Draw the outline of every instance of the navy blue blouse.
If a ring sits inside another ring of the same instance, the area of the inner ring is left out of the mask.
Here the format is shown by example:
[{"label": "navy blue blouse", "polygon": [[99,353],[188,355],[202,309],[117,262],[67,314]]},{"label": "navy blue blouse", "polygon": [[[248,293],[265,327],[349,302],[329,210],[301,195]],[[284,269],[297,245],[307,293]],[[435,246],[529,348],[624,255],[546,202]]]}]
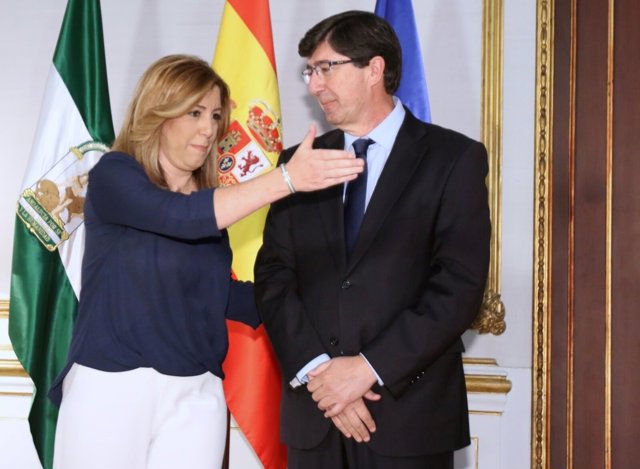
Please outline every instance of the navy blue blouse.
[{"label": "navy blue blouse", "polygon": [[235,282],[230,277],[232,256],[226,231],[217,229],[213,205],[213,188],[186,195],[158,188],[149,179],[140,164],[128,154],[112,152],[104,155],[89,173],[88,190],[84,209],[86,236],[82,270],[82,286],[77,319],[66,367],[53,384],[49,396],[58,405],[62,399],[62,380],[73,363],[112,372],[151,367],[163,374],[178,376],[193,376],[209,371],[223,379],[222,365],[228,346],[225,318],[241,321],[255,328],[259,323],[250,282]]}]

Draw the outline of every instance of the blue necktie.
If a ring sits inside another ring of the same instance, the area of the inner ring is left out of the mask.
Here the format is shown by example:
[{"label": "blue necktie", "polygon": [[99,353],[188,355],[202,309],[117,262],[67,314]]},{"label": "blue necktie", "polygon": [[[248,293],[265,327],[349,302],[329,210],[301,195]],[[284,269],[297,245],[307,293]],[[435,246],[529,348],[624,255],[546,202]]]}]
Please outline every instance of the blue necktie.
[{"label": "blue necktie", "polygon": [[347,258],[349,257],[356,241],[364,215],[365,209],[367,178],[367,168],[366,155],[368,147],[375,142],[370,139],[359,139],[353,142],[353,146],[356,157],[363,158],[365,162],[364,171],[354,180],[349,182],[347,185],[344,204],[344,215],[345,237],[347,252]]}]

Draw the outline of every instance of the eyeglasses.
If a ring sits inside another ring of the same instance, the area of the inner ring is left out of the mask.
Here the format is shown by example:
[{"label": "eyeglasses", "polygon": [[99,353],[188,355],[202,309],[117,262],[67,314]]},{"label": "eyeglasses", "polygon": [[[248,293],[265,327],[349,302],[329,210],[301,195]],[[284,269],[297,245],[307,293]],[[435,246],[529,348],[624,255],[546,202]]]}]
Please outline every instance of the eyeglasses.
[{"label": "eyeglasses", "polygon": [[319,77],[321,76],[325,78],[329,76],[334,66],[351,63],[355,60],[349,59],[351,60],[341,60],[331,61],[325,60],[317,62],[314,66],[307,65],[301,73],[304,82],[308,85],[310,82],[312,73],[314,73]]}]

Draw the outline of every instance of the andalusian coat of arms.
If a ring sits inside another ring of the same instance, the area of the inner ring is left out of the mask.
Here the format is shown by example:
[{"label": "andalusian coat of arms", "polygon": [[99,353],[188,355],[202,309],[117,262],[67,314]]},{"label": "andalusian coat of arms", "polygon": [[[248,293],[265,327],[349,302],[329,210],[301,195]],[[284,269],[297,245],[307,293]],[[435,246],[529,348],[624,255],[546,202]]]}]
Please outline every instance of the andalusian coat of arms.
[{"label": "andalusian coat of arms", "polygon": [[48,250],[54,251],[79,227],[84,220],[83,212],[88,180],[88,172],[108,148],[105,144],[89,141],[72,148],[32,185],[24,190],[18,201],[17,214],[27,227]]}]

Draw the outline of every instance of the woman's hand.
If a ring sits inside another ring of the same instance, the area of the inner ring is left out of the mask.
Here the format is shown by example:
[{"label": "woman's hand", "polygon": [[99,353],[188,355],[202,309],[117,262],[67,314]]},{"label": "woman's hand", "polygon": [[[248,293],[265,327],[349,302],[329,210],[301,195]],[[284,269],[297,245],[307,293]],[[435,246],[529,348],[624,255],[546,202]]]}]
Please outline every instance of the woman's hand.
[{"label": "woman's hand", "polygon": [[351,153],[343,150],[323,149],[313,149],[312,145],[316,134],[316,125],[311,125],[310,129],[285,167],[296,191],[311,191],[321,189],[355,179],[364,169],[364,161]]},{"label": "woman's hand", "polygon": [[[364,170],[364,160],[355,157],[352,153],[341,150],[313,149],[312,144],[316,134],[315,126],[311,126],[309,131],[285,167],[295,191],[309,191],[321,189],[355,179]],[[219,229],[225,228],[253,212],[261,207],[290,195],[292,191],[285,178],[285,173],[275,167],[275,169],[245,182],[215,189],[213,199],[215,220]]]}]

